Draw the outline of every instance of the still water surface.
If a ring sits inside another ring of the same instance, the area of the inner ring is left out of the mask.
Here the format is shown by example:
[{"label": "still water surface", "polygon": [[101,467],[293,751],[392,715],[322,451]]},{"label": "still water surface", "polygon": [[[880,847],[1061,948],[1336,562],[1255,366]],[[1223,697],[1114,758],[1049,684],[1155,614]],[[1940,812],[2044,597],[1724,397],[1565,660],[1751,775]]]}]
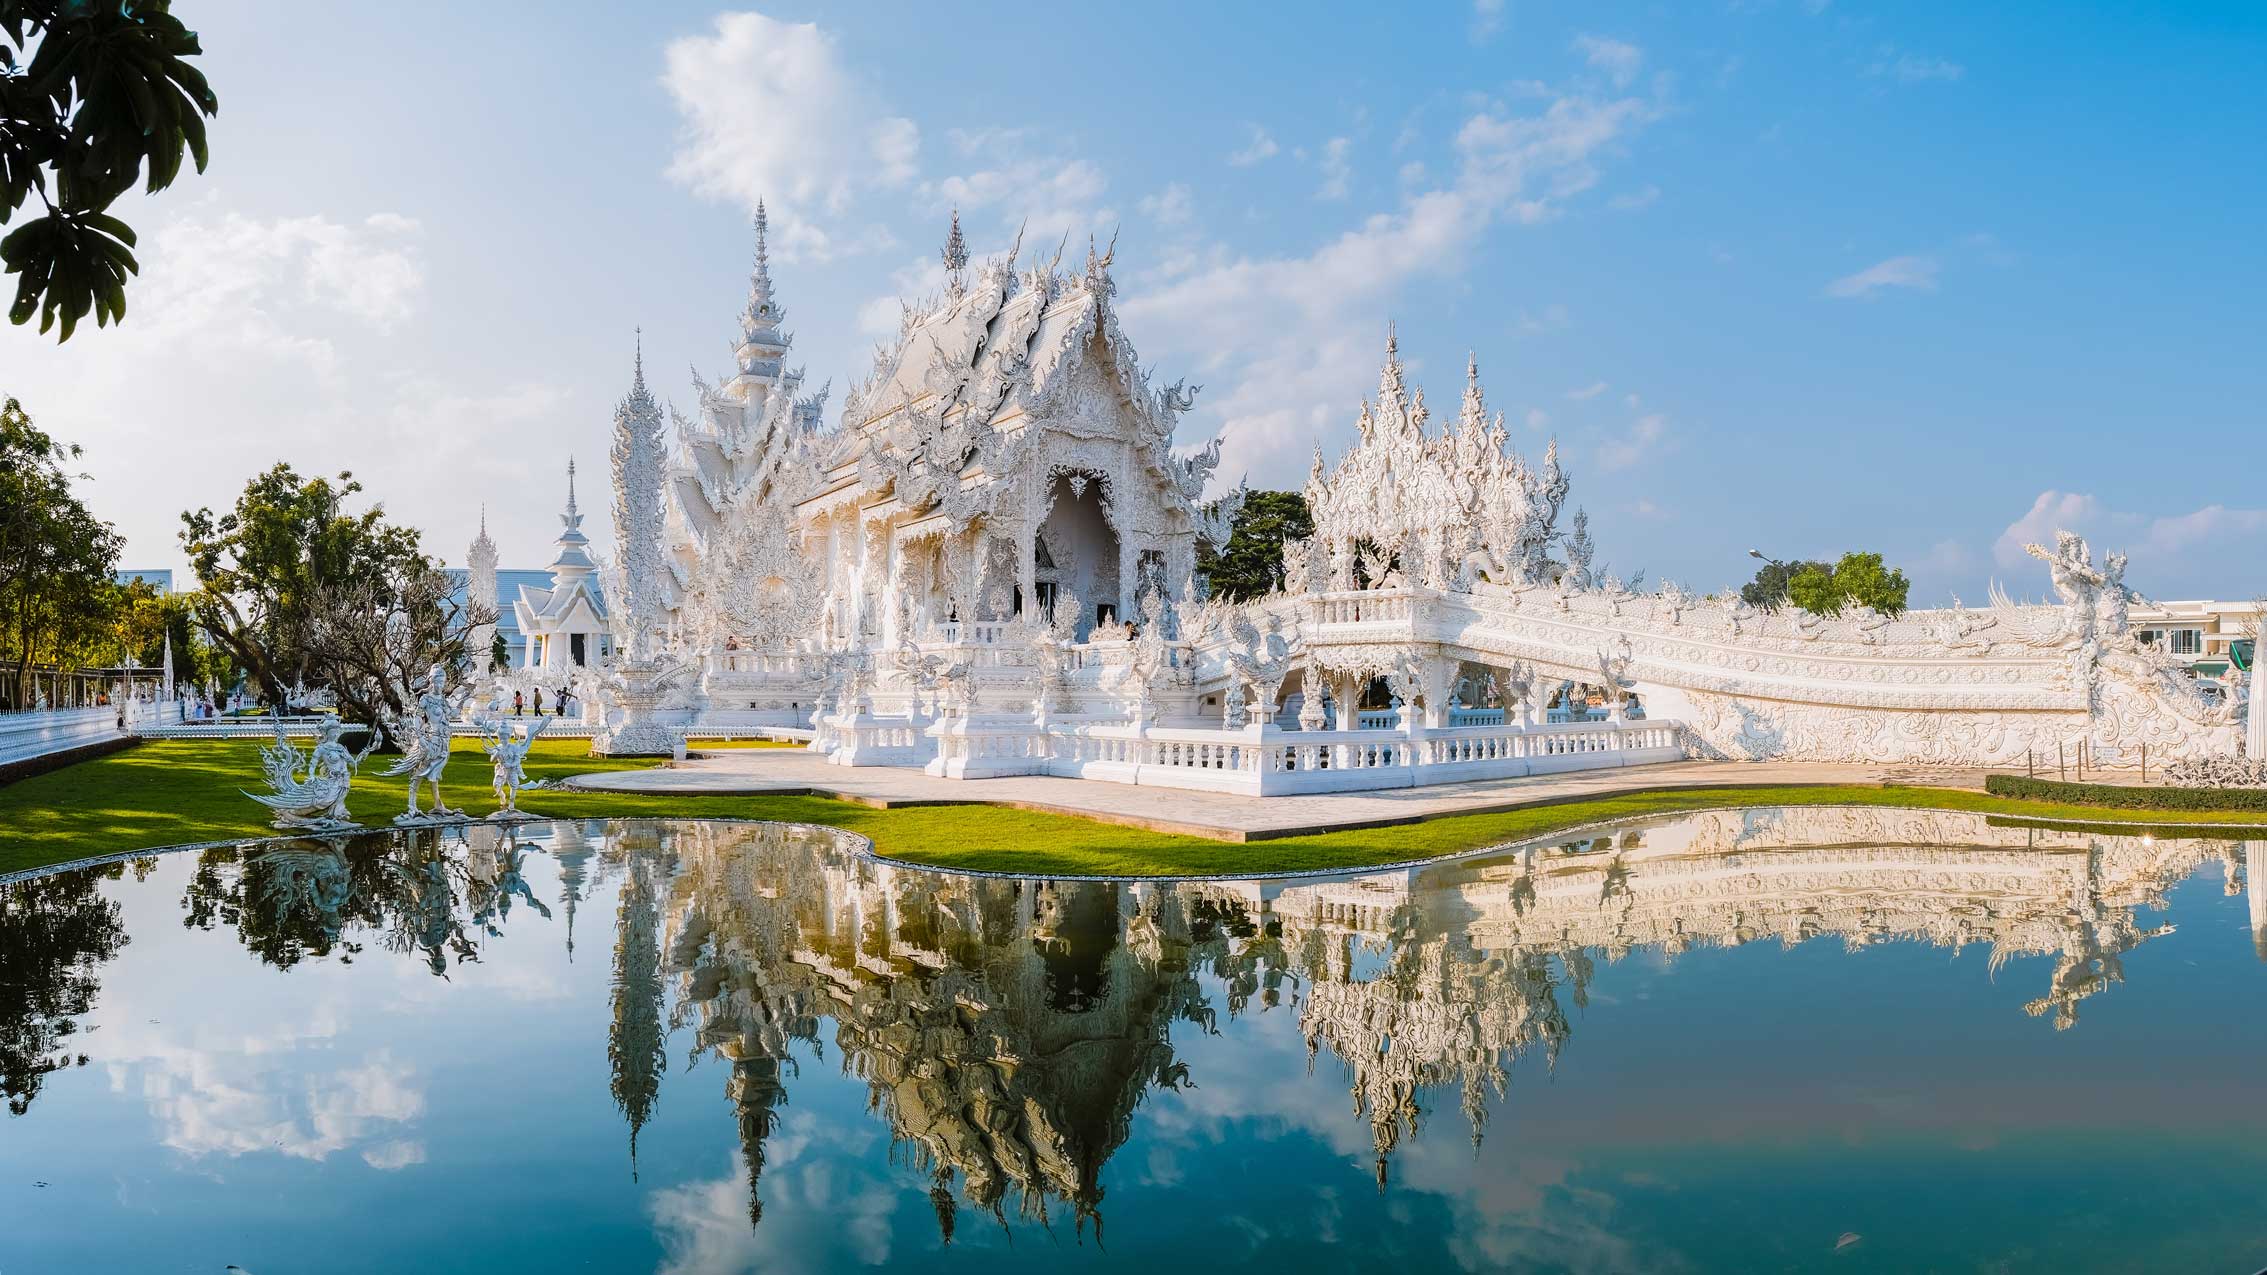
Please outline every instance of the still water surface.
[{"label": "still water surface", "polygon": [[1971,815],[1793,809],[1674,817],[1420,869],[1332,880],[1147,884],[965,878],[874,865],[817,829],[691,821],[568,822],[163,856],[0,887],[0,1273],[82,1270],[301,1272],[1215,1269],[1623,1271],[2254,1271],[2267,1264],[2267,889],[2265,843],[2124,838],[1994,827]]}]

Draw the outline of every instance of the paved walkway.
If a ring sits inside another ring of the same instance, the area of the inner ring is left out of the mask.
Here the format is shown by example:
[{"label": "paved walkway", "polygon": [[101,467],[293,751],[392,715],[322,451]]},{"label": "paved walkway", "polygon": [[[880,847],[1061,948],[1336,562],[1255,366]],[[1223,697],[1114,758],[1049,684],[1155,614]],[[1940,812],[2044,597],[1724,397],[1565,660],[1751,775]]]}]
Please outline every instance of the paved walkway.
[{"label": "paved walkway", "polygon": [[1259,798],[1057,777],[948,780],[903,767],[837,767],[799,749],[751,749],[699,754],[674,766],[573,776],[565,785],[585,790],[657,795],[824,795],[878,807],[959,804],[990,804],[1074,815],[1155,830],[1239,842],[1408,823],[1435,818],[1637,792],[1690,787],[1904,783],[1981,790],[1984,772],[1923,767],[1721,762],[1684,762],[1368,792]]}]

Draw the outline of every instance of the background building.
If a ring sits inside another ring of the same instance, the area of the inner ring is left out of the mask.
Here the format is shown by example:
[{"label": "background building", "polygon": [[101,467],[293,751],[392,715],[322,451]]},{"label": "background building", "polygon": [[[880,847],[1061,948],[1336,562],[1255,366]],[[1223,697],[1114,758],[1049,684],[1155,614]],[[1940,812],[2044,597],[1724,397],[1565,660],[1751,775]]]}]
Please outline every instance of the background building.
[{"label": "background building", "polygon": [[2262,615],[2262,602],[2256,599],[2245,601],[2174,601],[2134,606],[2129,619],[2141,642],[2183,662],[2193,677],[2217,679],[2225,675],[2231,665],[2249,671]]}]

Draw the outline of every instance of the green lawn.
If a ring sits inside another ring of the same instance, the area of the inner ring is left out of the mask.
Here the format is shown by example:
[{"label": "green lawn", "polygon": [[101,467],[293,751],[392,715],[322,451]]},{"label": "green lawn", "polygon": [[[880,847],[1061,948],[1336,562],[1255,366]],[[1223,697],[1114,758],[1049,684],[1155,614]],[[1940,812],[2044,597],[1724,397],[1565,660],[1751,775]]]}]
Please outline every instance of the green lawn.
[{"label": "green lawn", "polygon": [[[1444,818],[1410,825],[1247,843],[1228,843],[1124,827],[1076,817],[979,805],[877,809],[826,798],[785,796],[693,797],[535,791],[522,802],[531,813],[567,817],[735,817],[820,822],[865,834],[886,856],[921,864],[1051,875],[1252,873],[1371,866],[1485,847],[1598,820],[1731,806],[1853,805],[1927,808],[2097,822],[2120,818],[2100,807],[2005,800],[1969,791],[1918,787],[1824,786],[1690,789]],[[256,741],[156,741],[0,789],[0,872],[90,856],[180,843],[272,835],[262,809],[237,791],[261,786]],[[448,803],[477,812],[493,809],[488,762],[471,740],[459,745],[446,776]],[[528,768],[536,779],[653,763],[589,757],[585,740],[538,740]],[[374,757],[355,785],[351,811],[367,823],[384,824],[404,801],[404,780],[378,778],[384,759]],[[2181,826],[2258,827],[2257,813],[2131,816],[2166,831]],[[971,797],[982,796],[982,782],[970,783]]]}]

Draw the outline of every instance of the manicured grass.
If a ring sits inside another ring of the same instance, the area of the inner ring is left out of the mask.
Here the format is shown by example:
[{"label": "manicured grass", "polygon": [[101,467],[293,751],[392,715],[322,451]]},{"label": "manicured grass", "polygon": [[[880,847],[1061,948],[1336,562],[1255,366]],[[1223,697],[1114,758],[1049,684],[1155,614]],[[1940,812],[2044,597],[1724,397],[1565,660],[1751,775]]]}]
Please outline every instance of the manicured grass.
[{"label": "manicured grass", "polygon": [[[1228,843],[1119,826],[1070,816],[980,805],[911,807],[887,811],[816,796],[670,796],[535,790],[522,799],[530,813],[562,817],[727,817],[803,821],[833,825],[865,835],[888,857],[927,865],[1048,875],[1182,875],[1278,872],[1373,866],[1475,849],[1602,820],[1721,807],[1846,805],[1941,809],[2044,819],[2105,820],[2103,808],[2000,799],[1967,790],[1848,785],[1689,789],[1443,818],[1422,823],[1249,843]],[[159,741],[0,788],[0,872],[83,857],[188,842],[272,835],[263,810],[236,790],[260,787],[256,741]],[[539,740],[528,767],[533,778],[647,766],[653,762],[589,757],[585,740]],[[446,776],[448,803],[481,814],[493,808],[487,760],[470,740],[459,745]],[[373,757],[350,798],[352,814],[380,825],[402,806],[405,781],[377,777],[385,760]],[[2260,826],[2257,812],[2196,812],[2173,819],[2136,812],[2131,817],[2169,834]]]}]

